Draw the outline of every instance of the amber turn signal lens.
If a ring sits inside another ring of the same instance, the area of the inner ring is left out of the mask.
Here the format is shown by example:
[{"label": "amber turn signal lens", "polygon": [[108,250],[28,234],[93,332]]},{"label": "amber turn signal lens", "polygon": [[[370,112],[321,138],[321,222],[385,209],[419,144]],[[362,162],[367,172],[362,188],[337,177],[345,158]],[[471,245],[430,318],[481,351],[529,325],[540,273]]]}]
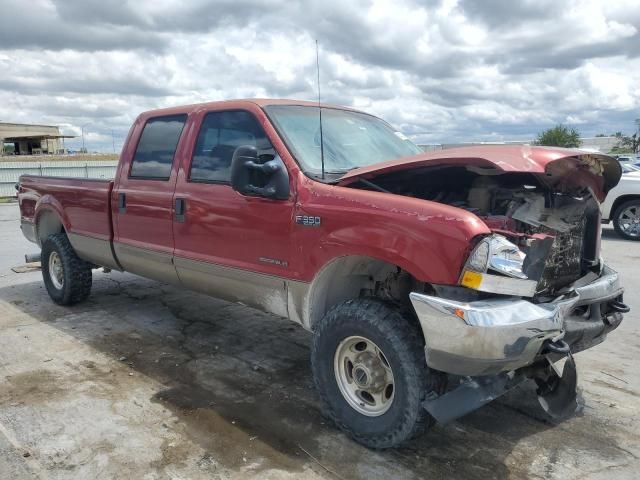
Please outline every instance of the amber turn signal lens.
[{"label": "amber turn signal lens", "polygon": [[470,288],[474,289],[478,289],[482,282],[482,274],[480,273],[469,270],[465,270],[461,281],[461,285]]}]

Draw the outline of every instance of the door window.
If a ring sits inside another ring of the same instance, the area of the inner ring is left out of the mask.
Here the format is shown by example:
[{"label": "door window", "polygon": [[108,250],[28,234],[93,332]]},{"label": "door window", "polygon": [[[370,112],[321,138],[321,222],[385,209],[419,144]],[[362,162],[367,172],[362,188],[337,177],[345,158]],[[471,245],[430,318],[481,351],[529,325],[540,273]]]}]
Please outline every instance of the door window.
[{"label": "door window", "polygon": [[174,115],[149,119],[146,123],[135,152],[130,173],[130,178],[140,178],[160,180],[169,180],[175,153],[182,130],[188,115]]},{"label": "door window", "polygon": [[199,182],[230,183],[230,170],[233,154],[238,147],[248,145],[256,147],[260,156],[268,155],[271,159],[275,154],[274,150],[265,133],[253,115],[245,111],[224,111],[220,112],[210,112],[205,116],[195,146],[189,180]]}]

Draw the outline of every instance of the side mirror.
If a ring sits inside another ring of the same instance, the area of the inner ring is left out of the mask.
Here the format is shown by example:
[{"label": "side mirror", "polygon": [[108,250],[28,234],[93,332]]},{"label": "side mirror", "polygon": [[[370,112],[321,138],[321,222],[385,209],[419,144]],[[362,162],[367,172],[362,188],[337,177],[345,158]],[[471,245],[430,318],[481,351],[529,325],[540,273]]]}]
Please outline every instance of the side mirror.
[{"label": "side mirror", "polygon": [[239,146],[234,152],[231,164],[231,184],[233,189],[244,195],[250,195],[283,200],[289,198],[289,178],[287,170],[283,162],[278,156],[264,163],[260,163],[257,149],[253,146]]}]

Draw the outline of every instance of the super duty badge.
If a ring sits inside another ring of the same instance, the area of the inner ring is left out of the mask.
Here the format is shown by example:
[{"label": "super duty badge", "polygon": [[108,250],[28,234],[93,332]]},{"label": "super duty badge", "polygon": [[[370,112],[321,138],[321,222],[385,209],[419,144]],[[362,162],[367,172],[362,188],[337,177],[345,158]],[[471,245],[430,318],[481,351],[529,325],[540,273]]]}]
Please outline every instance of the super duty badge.
[{"label": "super duty badge", "polygon": [[321,224],[321,217],[317,216],[297,215],[295,217],[295,223],[300,225],[312,227],[319,227]]}]

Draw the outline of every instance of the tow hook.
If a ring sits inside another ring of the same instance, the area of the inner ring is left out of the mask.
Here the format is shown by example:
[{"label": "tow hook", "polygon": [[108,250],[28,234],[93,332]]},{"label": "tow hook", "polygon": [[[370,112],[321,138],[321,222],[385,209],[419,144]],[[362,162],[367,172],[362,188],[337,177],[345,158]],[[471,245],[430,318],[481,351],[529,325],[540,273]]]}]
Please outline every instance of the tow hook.
[{"label": "tow hook", "polygon": [[609,302],[609,305],[610,309],[616,312],[623,313],[627,313],[630,311],[630,307],[624,303],[620,301],[616,300],[612,300],[614,301]]},{"label": "tow hook", "polygon": [[551,353],[564,355],[568,355],[570,352],[570,348],[568,344],[563,340],[550,340],[545,343],[543,349],[543,353]]},{"label": "tow hook", "polygon": [[607,304],[606,309],[607,312],[604,316],[604,320],[606,324],[613,328],[617,327],[623,319],[623,314],[630,312],[630,307],[624,303],[620,300],[612,300]]},{"label": "tow hook", "polygon": [[[562,372],[561,372],[548,355],[547,358],[548,365],[544,368],[536,372],[533,378],[538,387],[537,392],[539,402],[544,411],[553,418],[559,420],[564,419],[574,414],[579,409],[577,389],[577,376],[576,365],[573,357],[566,342],[561,340],[556,342],[550,343],[546,346],[549,351],[555,353],[566,353],[567,357]],[[557,351],[553,349],[562,350]]]}]

